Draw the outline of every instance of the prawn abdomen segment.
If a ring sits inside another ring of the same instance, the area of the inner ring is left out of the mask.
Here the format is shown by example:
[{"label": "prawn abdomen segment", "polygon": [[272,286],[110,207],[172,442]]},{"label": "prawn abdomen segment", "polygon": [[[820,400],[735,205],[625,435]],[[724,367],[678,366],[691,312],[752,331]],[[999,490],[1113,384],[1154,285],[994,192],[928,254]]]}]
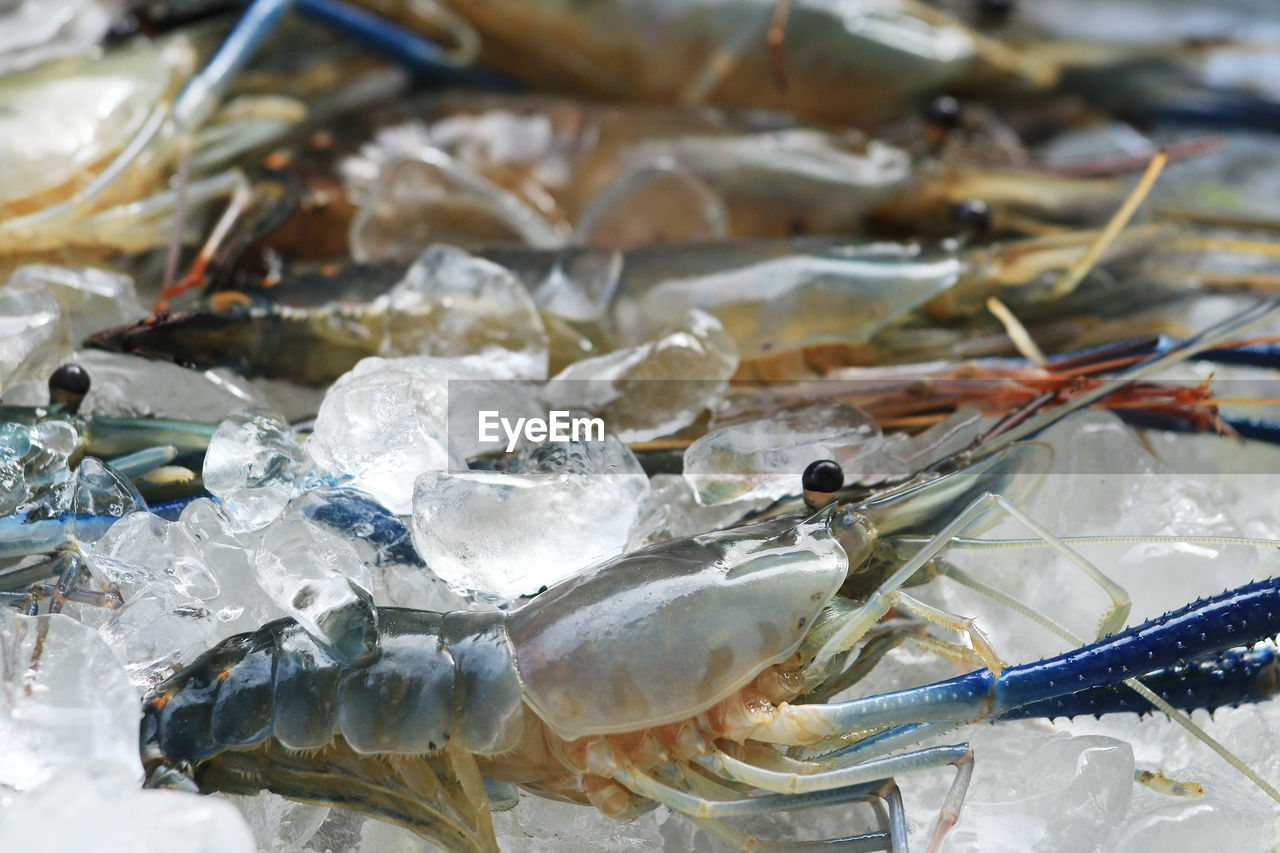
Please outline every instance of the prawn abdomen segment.
[{"label": "prawn abdomen segment", "polygon": [[745,686],[771,665],[784,661],[796,651],[813,622],[847,575],[848,557],[823,523],[782,519],[655,546],[618,558],[542,594],[534,603],[510,614],[508,626],[527,703],[559,737],[572,741],[590,735],[631,732],[692,718]]},{"label": "prawn abdomen segment", "polygon": [[353,667],[336,662],[292,619],[269,623],[256,632],[230,637],[167,680],[145,702],[142,729],[144,759],[151,765],[203,761],[229,750],[247,750],[271,740],[290,750],[320,750],[339,738],[360,754],[431,754],[453,741],[465,752],[483,754],[505,751],[520,741],[524,719],[514,658],[502,613],[435,613],[396,608],[380,609],[379,654],[369,663]]}]

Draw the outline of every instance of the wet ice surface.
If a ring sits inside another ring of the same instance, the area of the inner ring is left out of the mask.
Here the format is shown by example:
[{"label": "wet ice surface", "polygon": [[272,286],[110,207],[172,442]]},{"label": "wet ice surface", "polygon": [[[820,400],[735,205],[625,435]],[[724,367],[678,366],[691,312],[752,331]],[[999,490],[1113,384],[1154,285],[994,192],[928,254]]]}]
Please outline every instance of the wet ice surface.
[{"label": "wet ice surface", "polygon": [[174,791],[138,789],[126,775],[93,779],[78,769],[65,772],[46,785],[32,791],[14,795],[0,793],[0,843],[5,849],[54,853],[69,850],[92,850],[104,853],[140,853],[144,851],[194,853],[254,853],[253,836],[234,807],[216,798],[202,798]]},{"label": "wet ice surface", "polygon": [[285,505],[301,488],[302,483],[313,467],[300,440],[282,416],[268,410],[258,408],[237,410],[220,423],[210,440],[203,467],[203,482],[207,490],[220,500],[224,512],[243,530],[256,530],[278,515]]},{"label": "wet ice surface", "polygon": [[962,409],[915,437],[904,434],[885,435],[870,414],[841,401],[821,399],[715,429],[696,439],[685,451],[683,473],[701,504],[772,499],[794,493],[806,467],[817,459],[833,459],[841,465],[847,484],[874,485],[903,478],[968,445],[977,434],[978,412]]},{"label": "wet ice surface", "polygon": [[724,390],[738,366],[737,347],[716,317],[694,308],[679,324],[648,342],[630,347],[623,347],[601,356],[577,360],[554,377],[540,390],[540,398],[550,409],[587,411],[599,416],[622,441],[641,442],[671,434],[691,424]]},{"label": "wet ice surface", "polygon": [[[60,769],[75,765],[95,774],[122,772],[136,781],[142,775],[137,748],[137,697],[120,662],[96,631],[64,615],[37,617],[17,616],[8,609],[0,610],[0,786],[27,791],[48,782]],[[27,665],[38,641],[43,648],[39,667],[33,673]]]},{"label": "wet ice surface", "polygon": [[547,376],[548,336],[529,292],[508,269],[449,245],[434,245],[423,252],[384,299],[389,306],[385,350],[386,355],[428,355],[440,357],[471,356],[497,366],[500,372],[514,378],[543,379]]},{"label": "wet ice surface", "polygon": [[[1103,719],[970,727],[938,742],[971,741],[978,760],[963,818],[943,847],[949,851],[1009,850],[1144,849],[1265,849],[1273,837],[1273,804],[1259,791],[1168,720],[1114,714]],[[1088,414],[1057,428],[1047,436],[1058,450],[1053,471],[1083,471],[1079,474],[1052,473],[1024,508],[1055,532],[1081,534],[1191,534],[1275,536],[1275,518],[1263,500],[1270,490],[1269,475],[1189,476],[1171,471],[1110,414]],[[1080,550],[1133,595],[1132,625],[1189,601],[1276,572],[1276,555],[1258,548],[1162,544],[1087,546]],[[1079,634],[1092,636],[1108,600],[1064,559],[1034,551],[951,553],[952,560],[1038,607]],[[1066,643],[953,583],[937,582],[919,591],[922,598],[958,613],[975,616],[1010,663],[1029,661],[1067,649]],[[1274,780],[1280,765],[1259,755],[1258,739],[1280,722],[1279,708],[1266,704],[1218,712],[1213,723],[1203,711],[1193,717],[1266,777]],[[1131,784],[1131,765],[1121,761],[1085,762],[1086,736],[1111,738],[1118,751],[1132,754],[1139,769],[1159,770],[1178,781],[1199,781],[1206,786],[1202,799],[1174,798]],[[923,842],[952,774],[938,771],[901,780],[915,845]],[[1152,447],[1178,471],[1210,471],[1209,460],[1233,448],[1213,436],[1153,436]],[[956,670],[918,653],[895,654],[869,678],[867,688],[888,689],[950,676]],[[1279,471],[1280,452],[1251,445],[1249,451],[1259,472]],[[1046,815],[1043,801],[1027,795],[1056,778],[1062,787]],[[1021,538],[1028,534],[1014,523],[1006,522],[983,536]],[[1053,823],[1074,810],[1080,813],[1076,823]],[[1128,798],[1130,808],[1116,812],[1111,802]],[[1065,737],[1067,746],[1045,746]],[[1020,737],[1022,747],[1005,748]]]},{"label": "wet ice surface", "polygon": [[623,552],[650,484],[633,452],[616,437],[608,434],[604,441],[577,441],[529,446],[522,454],[513,473],[494,471],[426,472],[414,484],[413,540],[426,563],[458,593],[474,593],[491,602],[506,602],[577,574],[591,564]]},{"label": "wet ice surface", "polygon": [[[253,850],[252,838],[241,816],[224,803],[173,792],[140,790],[141,769],[137,745],[139,698],[121,662],[99,633],[65,615],[27,617],[15,615],[8,608],[0,610],[0,849],[32,851],[96,850],[105,851],[179,850],[206,853],[246,853]],[[42,647],[39,665],[33,670],[29,665],[37,642]]]}]

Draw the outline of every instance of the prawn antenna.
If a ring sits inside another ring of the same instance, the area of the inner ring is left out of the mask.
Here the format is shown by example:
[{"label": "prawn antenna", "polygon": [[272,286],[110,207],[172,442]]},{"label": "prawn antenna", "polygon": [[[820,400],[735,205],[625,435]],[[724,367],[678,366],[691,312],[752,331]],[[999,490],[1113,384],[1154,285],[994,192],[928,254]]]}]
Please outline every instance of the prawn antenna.
[{"label": "prawn antenna", "polygon": [[1051,292],[1054,297],[1064,296],[1075,289],[1132,218],[1151,190],[1169,158],[1168,151],[1161,149],[1151,160],[1134,189],[1081,257],[1068,268],[1054,285]]},{"label": "prawn antenna", "polygon": [[1030,437],[1073,412],[1089,406],[1125,386],[1185,360],[1198,353],[1212,348],[1265,321],[1280,309],[1280,297],[1272,297],[1256,304],[1186,340],[1182,345],[1157,356],[1137,364],[1118,375],[1074,396],[1062,405],[1039,413],[1012,427],[992,440],[975,447],[971,452],[975,461],[1000,451],[1014,442]]}]

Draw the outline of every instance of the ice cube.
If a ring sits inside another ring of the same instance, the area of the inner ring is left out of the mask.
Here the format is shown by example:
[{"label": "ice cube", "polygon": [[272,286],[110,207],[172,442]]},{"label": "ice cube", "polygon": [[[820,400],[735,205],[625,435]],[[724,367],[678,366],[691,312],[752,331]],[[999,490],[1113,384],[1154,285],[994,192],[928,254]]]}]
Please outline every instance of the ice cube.
[{"label": "ice cube", "polygon": [[22,380],[44,380],[71,353],[71,326],[56,298],[49,289],[36,285],[0,287],[0,392]]},{"label": "ice cube", "polygon": [[515,378],[546,379],[549,339],[529,292],[508,269],[452,246],[434,245],[424,251],[385,298],[388,309],[386,355],[478,356],[495,364]]},{"label": "ice cube", "polygon": [[116,773],[112,778],[96,778],[79,771],[66,771],[35,790],[16,796],[0,796],[0,849],[39,853],[64,853],[69,850],[89,850],[105,853],[256,853],[253,835],[235,807],[221,799],[174,791],[138,789],[127,774]]},{"label": "ice cube", "polygon": [[[63,614],[35,617],[18,616],[6,608],[0,608],[0,785],[23,790],[42,785],[62,769],[77,768],[93,774],[122,773],[136,785],[142,773],[138,750],[139,699],[120,661],[96,631]],[[42,645],[38,664],[33,667],[33,654],[38,642]]]},{"label": "ice cube", "polygon": [[202,546],[181,523],[168,522],[145,511],[137,511],[125,515],[94,543],[88,557],[112,580],[127,590],[134,585],[144,585],[161,578],[171,578],[181,593],[202,600],[212,599],[219,594],[219,582],[209,566]]},{"label": "ice cube", "polygon": [[[27,435],[30,443],[29,448],[23,459],[24,473],[29,487],[36,491],[49,489],[71,481],[71,473],[67,463],[77,448],[79,437],[76,428],[66,420],[48,419],[35,424],[29,428]],[[65,509],[70,510],[70,491],[65,495],[66,503]]]},{"label": "ice cube", "polygon": [[627,551],[668,539],[690,537],[729,525],[749,512],[767,504],[769,500],[728,502],[706,505],[699,504],[690,484],[681,475],[658,473],[650,479],[651,490],[642,502]]},{"label": "ice cube", "polygon": [[232,524],[213,501],[199,498],[187,505],[181,514],[175,534],[198,548],[203,563],[216,579],[216,594],[203,600],[205,604],[213,612],[216,625],[210,640],[215,641],[238,632],[255,629],[266,622],[286,615],[258,584],[254,556],[258,544],[256,534],[237,535]]},{"label": "ice cube", "polygon": [[306,448],[318,465],[336,476],[347,477],[351,486],[369,494],[396,514],[409,514],[412,504],[413,478],[424,471],[466,467],[464,460],[448,446],[448,379],[464,377],[457,364],[441,359],[420,358],[416,359],[365,359],[333,384],[322,403]]},{"label": "ice cube", "polygon": [[146,503],[130,480],[108,465],[93,457],[85,457],[77,468],[72,483],[72,508],[71,535],[83,545],[100,538],[104,531],[101,521],[103,517],[119,518],[128,514],[146,510]]},{"label": "ice cube", "polygon": [[355,548],[370,575],[372,593],[376,602],[443,612],[469,608],[466,601],[450,591],[445,583],[429,569],[414,547],[411,530],[401,520],[368,496],[355,490],[343,488],[317,488],[304,493],[291,501],[286,511],[290,518],[299,518],[316,524],[342,537]]},{"label": "ice cube", "polygon": [[[948,835],[943,848],[951,853],[970,851],[1072,851],[1103,848],[1124,819],[1133,787],[1133,752],[1123,741],[1099,736],[1076,737],[1019,726],[967,728],[965,734],[978,756],[960,821]],[[913,828],[913,847],[925,845],[953,774],[949,770],[903,776],[900,780],[907,802],[907,812]]]},{"label": "ice cube", "polygon": [[566,367],[541,390],[541,399],[548,409],[560,410],[585,410],[603,418],[606,428],[626,442],[647,441],[676,431],[694,422],[727,386],[738,365],[737,348],[717,318],[698,309],[690,311],[678,325],[648,342],[579,361]]},{"label": "ice cube", "polygon": [[88,372],[91,382],[90,390],[81,405],[82,413],[129,417],[160,417],[205,423],[216,423],[233,411],[249,406],[267,406],[267,399],[246,381],[223,370],[200,371],[134,355],[87,349],[75,354],[74,360]]},{"label": "ice cube", "polygon": [[242,531],[260,528],[276,517],[290,499],[300,491],[302,482],[314,466],[295,433],[282,416],[261,407],[237,410],[220,423],[211,440],[204,460],[203,479],[205,487],[222,501],[224,514]]},{"label": "ice cube", "polygon": [[[111,611],[100,631],[106,641],[126,663],[132,677],[141,684],[152,683],[154,673],[160,665],[187,660],[204,649],[212,638],[216,625],[212,612],[199,598],[186,594],[172,578],[158,578],[126,596],[125,604],[118,610]],[[85,608],[84,619],[96,618],[97,614]]]},{"label": "ice cube", "polygon": [[167,522],[147,512],[133,512],[121,518],[96,542],[85,557],[97,572],[119,586],[125,602],[122,608],[105,613],[95,608],[83,608],[82,619],[98,625],[107,640],[140,680],[146,681],[152,668],[164,662],[189,658],[214,639],[219,624],[216,613],[225,597],[219,577],[214,573],[203,543],[181,522]]},{"label": "ice cube", "polygon": [[[715,429],[693,442],[684,453],[684,472],[702,504],[761,498],[775,498],[800,491],[802,473],[813,460],[834,459],[845,468],[847,480],[876,470],[885,439],[874,419],[863,410],[839,401],[821,400],[761,418]],[[861,469],[858,463],[864,456],[876,461]]]},{"label": "ice cube", "polygon": [[16,423],[0,424],[0,517],[14,512],[30,495],[25,473],[24,458],[31,446],[29,431],[26,426]]},{"label": "ice cube", "polygon": [[256,840],[258,850],[264,853],[298,853],[315,835],[330,813],[330,807],[292,801],[272,793],[264,791],[252,796],[219,795],[235,806],[246,821]]},{"label": "ice cube", "polygon": [[139,302],[132,278],[126,275],[92,267],[73,268],[41,264],[32,264],[18,268],[9,279],[9,286],[47,289],[57,300],[69,323],[71,339],[75,342],[82,341],[91,334],[105,328],[129,324],[146,316],[147,312]]},{"label": "ice cube", "polygon": [[377,613],[369,590],[372,585],[367,571],[355,549],[345,539],[309,522],[295,518],[282,518],[264,530],[255,558],[259,582],[271,598],[341,661],[353,664],[361,662],[375,651],[377,639]]},{"label": "ice cube", "polygon": [[614,437],[608,435],[605,442],[573,442],[547,445],[547,450],[528,450],[516,474],[493,471],[429,472],[420,476],[415,485],[413,526],[414,542],[428,565],[458,593],[472,593],[495,603],[538,591],[624,549],[649,482],[629,449]]},{"label": "ice cube", "polygon": [[685,845],[666,845],[663,827],[682,822],[663,808],[624,822],[609,819],[593,808],[558,802],[522,793],[516,808],[494,814],[495,831],[500,849],[507,853],[566,853],[570,851],[587,850],[609,853],[643,850],[695,850]]}]

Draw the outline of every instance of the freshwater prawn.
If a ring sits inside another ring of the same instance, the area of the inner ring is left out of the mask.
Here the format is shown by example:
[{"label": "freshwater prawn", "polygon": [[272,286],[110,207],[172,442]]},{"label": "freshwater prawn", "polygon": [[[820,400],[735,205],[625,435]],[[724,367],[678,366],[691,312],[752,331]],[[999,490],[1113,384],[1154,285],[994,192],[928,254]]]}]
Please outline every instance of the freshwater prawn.
[{"label": "freshwater prawn", "polygon": [[[734,340],[744,361],[764,359],[823,345],[839,345],[852,351],[860,363],[873,363],[907,321],[960,323],[980,312],[984,300],[997,292],[1006,298],[1025,284],[1034,304],[1050,298],[1035,283],[1071,267],[1098,235],[1090,231],[973,247],[944,244],[851,241],[838,238],[713,242],[644,247],[622,252],[591,248],[546,250],[518,247],[476,250],[475,257],[502,266],[524,284],[543,315],[553,317],[566,335],[586,342],[587,351],[606,352],[646,340],[695,307],[716,316]],[[333,380],[362,357],[379,353],[390,304],[384,294],[403,277],[407,264],[387,261],[304,272],[271,283],[211,293],[203,309],[151,316],[134,325],[94,334],[88,345],[203,366],[226,365],[249,374],[278,375],[311,385]],[[1102,258],[1103,266],[1131,264],[1159,241],[1160,230],[1144,227],[1125,234]]]},{"label": "freshwater prawn", "polygon": [[[211,125],[228,69],[217,62],[210,73],[196,73],[198,50],[193,40],[181,34],[117,48],[96,57],[69,59],[5,77],[0,87],[0,106],[11,151],[4,158],[7,169],[0,171],[0,256],[21,257],[73,248],[82,252],[139,251],[168,243],[173,215],[185,205],[197,206],[230,194],[244,178],[237,172],[216,170],[239,152],[263,143],[301,119],[305,111],[296,101],[281,97],[242,97],[226,106]],[[172,191],[162,185],[178,160],[181,171],[190,163],[193,179]],[[43,133],[36,129],[57,121],[60,133]]]},{"label": "freshwater prawn", "polygon": [[788,84],[784,89],[775,84],[775,63],[766,43],[778,0],[744,0],[728,3],[690,2],[553,2],[534,5],[498,0],[443,3],[478,31],[482,61],[537,86],[617,99],[775,108],[818,119],[863,121],[900,111],[925,93],[985,84],[1015,91],[1044,91],[1057,81],[1058,67],[971,29],[942,12],[914,0],[881,0],[853,3],[798,2],[792,7],[783,49]]},{"label": "freshwater prawn", "polygon": [[[390,608],[379,610],[380,657],[365,666],[342,665],[298,625],[286,619],[225,641],[157,687],[145,703],[140,741],[149,784],[248,793],[264,788],[305,801],[337,804],[401,824],[456,851],[495,851],[483,781],[515,783],[539,795],[594,805],[609,816],[629,816],[657,801],[682,812],[737,849],[796,849],[761,841],[723,823],[723,818],[824,803],[881,798],[889,808],[888,826],[878,832],[821,842],[829,849],[905,848],[905,821],[893,776],[909,770],[953,766],[958,770],[936,826],[931,850],[957,818],[974,761],[967,744],[880,755],[944,726],[1014,714],[1024,706],[1177,665],[1276,631],[1275,583],[1245,587],[1041,664],[1007,667],[974,622],[927,606],[901,591],[953,539],[993,508],[1009,514],[1099,582],[1113,599],[1098,634],[1118,631],[1127,617],[1127,596],[1089,563],[1016,507],[1017,495],[1044,460],[1045,446],[1019,442],[1062,414],[1041,413],[964,453],[953,473],[928,476],[854,503],[842,502],[646,548],[596,566],[507,613],[433,613]],[[845,678],[845,656],[892,607],[962,633],[968,645],[923,638],[926,648],[981,669],[939,685],[829,705],[803,702]],[[1179,351],[1133,367],[1120,382],[1147,376],[1272,314],[1269,303],[1205,333]],[[928,542],[902,561],[895,538],[925,531]],[[797,761],[767,744],[827,750],[816,758]],[[1119,385],[1085,392],[1064,409],[1077,409]],[[1260,628],[1252,624],[1254,610],[1271,614]],[[1142,694],[1167,712],[1177,713],[1154,694]]]}]

